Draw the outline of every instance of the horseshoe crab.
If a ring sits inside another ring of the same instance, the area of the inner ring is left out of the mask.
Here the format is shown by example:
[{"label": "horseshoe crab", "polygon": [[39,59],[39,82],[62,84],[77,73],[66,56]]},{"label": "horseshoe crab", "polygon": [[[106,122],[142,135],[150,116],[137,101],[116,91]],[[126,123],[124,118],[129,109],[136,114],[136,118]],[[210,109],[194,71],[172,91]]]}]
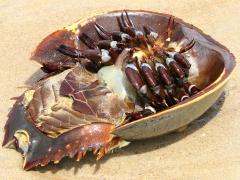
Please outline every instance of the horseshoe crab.
[{"label": "horseshoe crab", "polygon": [[46,37],[37,47],[31,58],[41,64],[43,70],[49,74],[19,96],[9,114],[5,127],[5,134],[3,146],[14,145],[24,156],[24,169],[28,170],[39,165],[44,166],[51,162],[57,163],[65,156],[75,157],[79,161],[89,150],[97,155],[97,161],[113,149],[128,145],[131,141],[159,136],[176,130],[185,126],[201,115],[215,102],[222,92],[224,87],[229,79],[235,65],[234,56],[222,45],[192,25],[186,23],[179,19],[169,15],[146,11],[116,11],[82,20],[55,32]]}]

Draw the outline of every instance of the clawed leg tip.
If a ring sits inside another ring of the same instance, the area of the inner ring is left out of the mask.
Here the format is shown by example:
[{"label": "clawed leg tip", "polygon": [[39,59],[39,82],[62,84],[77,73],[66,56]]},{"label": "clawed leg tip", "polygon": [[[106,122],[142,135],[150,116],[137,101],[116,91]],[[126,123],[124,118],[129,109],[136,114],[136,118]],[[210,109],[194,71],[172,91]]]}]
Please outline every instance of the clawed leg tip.
[{"label": "clawed leg tip", "polygon": [[192,49],[196,42],[193,38],[186,46],[181,48],[179,51],[179,53],[183,53],[191,49]]},{"label": "clawed leg tip", "polygon": [[110,33],[105,30],[101,25],[96,22],[95,22],[94,26],[96,31],[97,31],[98,34],[102,39],[109,40],[111,39],[111,37]]}]

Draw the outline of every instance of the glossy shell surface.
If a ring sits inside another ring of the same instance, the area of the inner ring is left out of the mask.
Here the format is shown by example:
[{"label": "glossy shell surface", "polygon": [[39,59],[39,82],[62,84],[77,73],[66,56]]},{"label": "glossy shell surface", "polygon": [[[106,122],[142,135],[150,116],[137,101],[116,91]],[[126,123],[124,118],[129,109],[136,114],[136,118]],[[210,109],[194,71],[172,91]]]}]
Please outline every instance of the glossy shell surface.
[{"label": "glossy shell surface", "polygon": [[[186,23],[179,19],[174,17],[175,23],[173,36],[169,45],[176,49],[180,49],[182,45],[194,39],[195,43],[192,49],[184,53],[191,65],[189,72],[189,82],[196,85],[201,91],[187,99],[173,106],[155,114],[130,122],[124,124],[123,121],[116,123],[125,112],[120,112],[125,109],[120,107],[118,116],[113,116],[113,121],[102,122],[98,121],[94,123],[85,122],[83,126],[75,126],[63,132],[60,127],[59,134],[51,136],[48,130],[40,128],[42,124],[32,122],[26,111],[24,101],[25,96],[23,95],[18,98],[8,117],[9,118],[5,126],[5,135],[3,145],[16,142],[25,158],[24,165],[24,169],[30,169],[38,165],[46,166],[50,161],[57,163],[65,156],[74,157],[78,152],[77,160],[79,160],[85,155],[87,151],[93,151],[94,155],[98,152],[97,160],[101,158],[105,154],[115,148],[127,145],[130,141],[149,138],[162,135],[184,127],[204,113],[208,108],[212,106],[224,90],[226,84],[230,78],[235,65],[234,56],[230,53],[228,49],[192,25]],[[56,49],[62,44],[83,50],[88,48],[78,38],[80,33],[85,33],[96,41],[100,39],[94,28],[95,21],[100,24],[109,31],[119,31],[119,27],[116,18],[120,16],[123,11],[115,11],[104,14],[84,19],[51,34],[44,39],[37,47],[32,55],[32,59],[43,65],[50,65],[53,69],[57,66],[67,62],[71,62],[71,58],[61,53]],[[146,11],[128,11],[129,16],[132,20],[138,30],[143,31],[143,25],[151,26],[165,41],[167,36],[166,31],[170,15]],[[92,81],[96,75],[84,76],[83,70],[75,69],[77,73],[71,74],[81,79],[87,79],[87,81]],[[115,109],[112,98],[104,104],[107,112],[106,104],[111,104]],[[70,75],[67,84],[71,83],[71,77]],[[41,113],[37,114],[35,120],[43,112],[39,110]],[[47,81],[55,78],[50,77],[45,79]],[[34,106],[33,110],[41,109]],[[46,94],[50,93],[47,90],[43,91]],[[41,87],[47,84],[51,87],[48,82]],[[41,99],[45,99],[40,95]],[[89,120],[94,120],[90,117]],[[58,78],[62,81],[64,79]]]},{"label": "glossy shell surface", "polygon": [[[226,83],[227,83],[234,68],[235,64],[234,56],[230,53],[228,49],[204,33],[199,29],[175,17],[174,17],[176,24],[173,37],[173,47],[177,48],[177,46],[188,40],[194,39],[196,43],[194,47],[185,54],[191,59],[192,66],[189,78],[191,82],[195,84],[203,90],[187,100],[159,113],[147,117],[127,124],[119,127],[115,129],[114,134],[128,140],[134,140],[148,138],[168,133],[185,126],[205,112],[216,101],[223,91]],[[94,29],[94,22],[96,21],[110,31],[119,30],[116,17],[121,15],[121,11],[115,11],[100,15],[99,15],[81,20],[69,26],[62,30],[57,31],[45,39],[37,48],[32,58],[42,63],[47,60],[56,61],[63,58],[55,49],[59,44],[64,43],[83,49],[87,47],[83,43],[79,43],[75,36],[80,32],[85,32],[96,40],[100,39]],[[146,11],[127,11],[130,17],[136,26],[136,29],[143,30],[143,25],[148,25],[158,32],[161,37],[166,37],[166,31],[168,20],[170,15]]]}]

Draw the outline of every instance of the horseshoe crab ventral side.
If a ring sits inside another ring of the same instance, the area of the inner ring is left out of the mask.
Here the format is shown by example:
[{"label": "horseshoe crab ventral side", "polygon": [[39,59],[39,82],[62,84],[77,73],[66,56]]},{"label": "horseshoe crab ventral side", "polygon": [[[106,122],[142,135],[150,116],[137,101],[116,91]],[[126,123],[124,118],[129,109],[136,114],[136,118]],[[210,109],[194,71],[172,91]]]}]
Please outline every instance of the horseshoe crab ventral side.
[{"label": "horseshoe crab ventral side", "polygon": [[50,162],[58,163],[65,156],[75,157],[79,161],[89,150],[97,155],[97,161],[113,149],[128,145],[130,141],[158,136],[178,129],[185,126],[205,112],[216,100],[220,95],[235,65],[234,57],[226,48],[195,27],[169,15],[144,11],[116,11],[82,20],[55,32],[44,39],[38,46],[33,54],[32,58],[43,66],[43,70],[49,74],[23,93],[16,101],[8,116],[5,128],[4,146],[14,145],[24,155],[24,163],[23,167],[27,170],[39,165],[45,166]]}]

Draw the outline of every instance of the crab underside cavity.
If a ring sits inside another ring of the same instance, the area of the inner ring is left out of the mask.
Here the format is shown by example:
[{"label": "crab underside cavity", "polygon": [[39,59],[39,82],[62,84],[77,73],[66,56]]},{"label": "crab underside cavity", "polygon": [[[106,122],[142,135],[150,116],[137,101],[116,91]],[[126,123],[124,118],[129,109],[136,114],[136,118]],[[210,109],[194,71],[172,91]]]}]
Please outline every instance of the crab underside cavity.
[{"label": "crab underside cavity", "polygon": [[[24,163],[23,167],[27,170],[39,165],[44,166],[51,162],[57,163],[65,156],[75,157],[79,161],[89,150],[96,154],[98,160],[115,148],[119,148],[130,144],[128,140],[114,133],[115,129],[129,123],[137,122],[144,118],[154,115],[183,103],[197,94],[213,80],[200,78],[201,84],[197,79],[199,72],[197,65],[197,42],[193,37],[185,37],[181,31],[180,22],[171,16],[162,16],[159,21],[153,21],[154,27],[149,23],[145,24],[144,14],[140,15],[124,11],[114,14],[110,19],[93,18],[89,21],[83,23],[79,22],[58,31],[45,38],[33,54],[33,59],[42,64],[42,69],[48,74],[18,97],[11,111],[8,116],[8,120],[5,126],[5,135],[3,145],[8,146],[14,145],[24,155]],[[100,23],[105,21],[109,23],[114,20],[114,25],[105,27]],[[140,22],[142,17],[144,21]]]}]

